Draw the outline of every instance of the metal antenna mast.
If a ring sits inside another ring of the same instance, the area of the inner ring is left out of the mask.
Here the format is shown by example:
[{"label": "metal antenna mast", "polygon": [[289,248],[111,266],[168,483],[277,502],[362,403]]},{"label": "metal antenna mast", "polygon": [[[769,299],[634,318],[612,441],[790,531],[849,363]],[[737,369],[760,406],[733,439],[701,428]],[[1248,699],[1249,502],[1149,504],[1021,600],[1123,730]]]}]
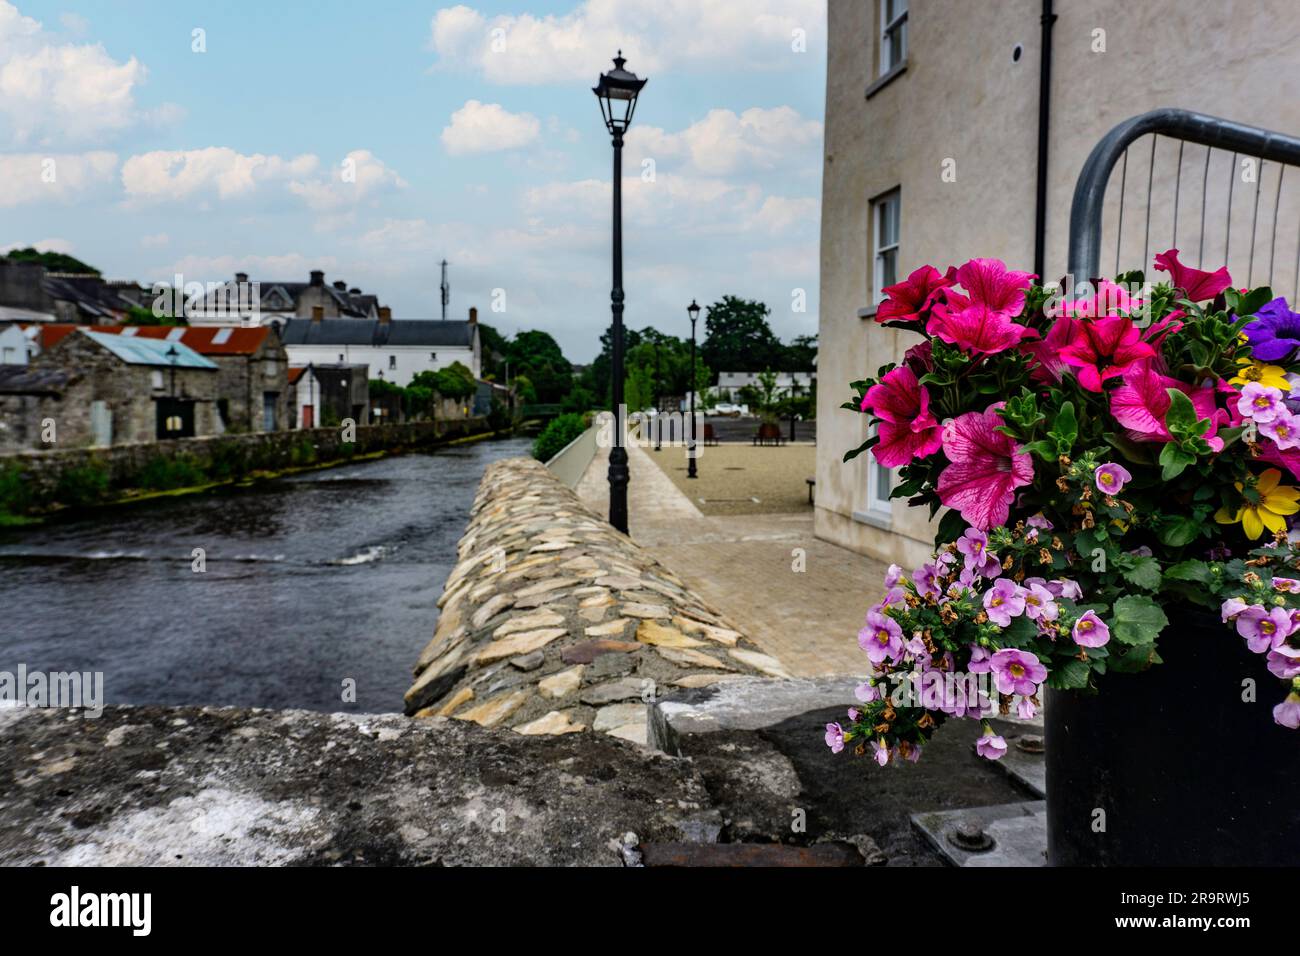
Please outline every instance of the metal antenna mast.
[{"label": "metal antenna mast", "polygon": [[441,312],[442,320],[446,321],[447,317],[447,308],[449,304],[449,299],[450,293],[447,275],[447,262],[445,259],[441,261]]}]

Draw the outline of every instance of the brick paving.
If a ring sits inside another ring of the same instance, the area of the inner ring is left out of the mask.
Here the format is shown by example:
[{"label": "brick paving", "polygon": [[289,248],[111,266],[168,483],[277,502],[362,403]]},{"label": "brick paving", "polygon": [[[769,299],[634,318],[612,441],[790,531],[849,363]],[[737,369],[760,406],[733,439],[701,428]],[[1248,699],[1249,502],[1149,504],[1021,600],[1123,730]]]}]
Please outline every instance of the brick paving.
[{"label": "brick paving", "polygon": [[[800,512],[771,514],[705,515],[655,461],[654,454],[632,445],[629,449],[629,529],[632,537],[705,599],[724,613],[765,652],[777,658],[795,676],[863,673],[865,660],[855,641],[868,605],[882,593],[883,564],[814,537],[812,510],[805,505]],[[576,490],[584,502],[602,515],[608,514],[607,450],[600,448]],[[747,491],[769,486],[772,478],[758,467],[731,473],[729,497],[744,497]],[[659,455],[669,468],[680,460],[665,448]],[[784,449],[745,447],[756,455]],[[700,466],[707,462],[716,448],[710,448]],[[763,462],[777,463],[777,458],[758,458]]]}]

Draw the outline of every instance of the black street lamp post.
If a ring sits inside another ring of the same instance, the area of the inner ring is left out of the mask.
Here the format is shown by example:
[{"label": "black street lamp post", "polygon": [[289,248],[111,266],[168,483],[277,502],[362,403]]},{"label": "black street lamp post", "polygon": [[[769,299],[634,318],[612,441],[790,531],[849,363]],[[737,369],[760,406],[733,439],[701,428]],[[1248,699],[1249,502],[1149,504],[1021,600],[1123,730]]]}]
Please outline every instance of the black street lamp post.
[{"label": "black street lamp post", "polygon": [[661,340],[655,339],[655,376],[653,389],[655,414],[654,420],[656,437],[654,450],[657,452],[661,451],[662,426],[660,392],[660,362]]},{"label": "black street lamp post", "polygon": [[697,478],[695,420],[695,398],[697,387],[695,367],[696,333],[696,323],[700,312],[700,308],[694,299],[687,309],[691,324],[690,377],[689,426],[688,457],[688,478],[693,479]]},{"label": "black street lamp post", "polygon": [[789,441],[793,444],[796,440],[796,413],[795,400],[797,396],[799,385],[797,378],[797,372],[791,372],[792,379],[790,392],[791,396],[790,415],[790,428]]},{"label": "black street lamp post", "polygon": [[622,276],[621,178],[623,137],[630,125],[639,93],[646,82],[623,68],[625,61],[620,52],[614,59],[614,69],[602,74],[593,90],[600,103],[605,124],[611,135],[614,153],[613,168],[613,258],[611,304],[612,318],[612,400],[616,422],[614,445],[610,450],[608,476],[610,488],[609,522],[618,530],[626,534],[628,530],[627,491],[629,476],[624,438],[623,404],[624,394],[624,342],[622,318],[624,303]]}]

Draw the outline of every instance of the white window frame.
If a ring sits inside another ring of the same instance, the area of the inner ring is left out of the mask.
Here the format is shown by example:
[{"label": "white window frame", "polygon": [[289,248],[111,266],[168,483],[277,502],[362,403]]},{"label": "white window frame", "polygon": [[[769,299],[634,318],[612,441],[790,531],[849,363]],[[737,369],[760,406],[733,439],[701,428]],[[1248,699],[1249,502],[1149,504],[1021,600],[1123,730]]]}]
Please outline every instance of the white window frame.
[{"label": "white window frame", "polygon": [[[873,302],[878,306],[885,298],[884,288],[899,281],[898,268],[898,252],[901,233],[901,190],[897,187],[873,199],[871,206],[873,229],[872,243],[874,254],[873,263]],[[895,210],[894,217],[896,233],[890,242],[885,242],[884,231],[887,210],[891,207]],[[891,282],[885,280],[885,264],[887,257],[892,262],[894,275]]]},{"label": "white window frame", "polygon": [[[879,75],[884,76],[901,66],[907,60],[907,45],[908,0],[880,0],[881,35],[880,40]],[[890,19],[889,14],[891,3],[895,9],[894,16]]]},{"label": "white window frame", "polygon": [[[893,486],[893,470],[879,464],[871,450],[863,455],[867,460],[867,510],[872,513],[884,516],[892,516],[892,503],[890,496]],[[871,430],[872,435],[877,434],[874,425]]]}]

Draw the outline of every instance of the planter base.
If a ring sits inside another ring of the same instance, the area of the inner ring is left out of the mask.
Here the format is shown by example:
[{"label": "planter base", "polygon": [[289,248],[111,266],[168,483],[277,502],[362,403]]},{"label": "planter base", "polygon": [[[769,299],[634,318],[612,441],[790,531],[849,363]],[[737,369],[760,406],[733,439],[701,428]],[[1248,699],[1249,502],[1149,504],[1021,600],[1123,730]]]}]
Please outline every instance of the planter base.
[{"label": "planter base", "polygon": [[[1048,691],[1045,709],[1049,864],[1059,866],[1295,865],[1300,859],[1300,733],[1275,725],[1271,710],[1283,694],[1281,682],[1268,673],[1263,657],[1247,651],[1242,640],[1214,614],[1196,609],[1166,609],[1171,621],[1158,643],[1164,662],[1141,674],[1106,674],[1099,679],[1100,695],[1088,697],[1072,692]],[[1255,701],[1248,700],[1248,681],[1253,681]]]}]

